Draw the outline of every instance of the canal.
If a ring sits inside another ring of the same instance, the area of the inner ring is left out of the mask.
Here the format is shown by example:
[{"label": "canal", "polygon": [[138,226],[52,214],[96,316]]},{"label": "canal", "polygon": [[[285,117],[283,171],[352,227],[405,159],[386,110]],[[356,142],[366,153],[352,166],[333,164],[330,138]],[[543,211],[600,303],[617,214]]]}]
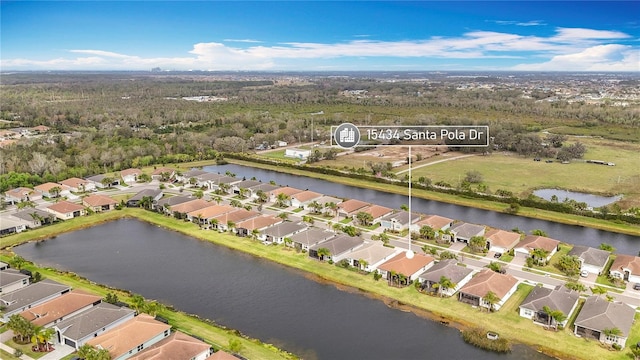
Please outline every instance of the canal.
[{"label": "canal", "polygon": [[55,237],[46,241],[28,243],[14,248],[16,253],[41,265],[74,272],[95,282],[132,291],[150,299],[157,299],[176,308],[214,321],[297,354],[306,359],[523,359],[550,359],[527,347],[517,345],[512,354],[501,355],[481,350],[465,343],[457,330],[403,311],[387,307],[383,302],[357,294],[338,290],[335,286],[312,281],[292,269],[133,219],[123,219]]},{"label": "canal", "polygon": [[[567,224],[529,218],[503,213],[468,207],[412,197],[412,211],[427,214],[435,214],[462,221],[485,225],[506,230],[517,228],[528,233],[535,229],[540,229],[546,232],[549,237],[571,244],[599,247],[601,243],[608,243],[616,248],[616,253],[622,253],[636,256],[640,250],[640,237]],[[216,173],[224,173],[228,171],[234,173],[237,177],[250,179],[254,177],[258,180],[265,182],[274,181],[278,184],[303,189],[307,189],[335,197],[356,199],[398,209],[404,204],[408,204],[408,196],[383,192],[334,183],[319,179],[233,164],[214,166],[205,166],[203,170]]]}]

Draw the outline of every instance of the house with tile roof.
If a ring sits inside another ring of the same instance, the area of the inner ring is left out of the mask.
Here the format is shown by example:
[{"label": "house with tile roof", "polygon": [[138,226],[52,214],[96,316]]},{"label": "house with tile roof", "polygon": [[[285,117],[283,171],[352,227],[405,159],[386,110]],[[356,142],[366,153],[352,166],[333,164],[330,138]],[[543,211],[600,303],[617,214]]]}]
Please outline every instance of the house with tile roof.
[{"label": "house with tile roof", "polygon": [[449,229],[453,224],[455,220],[438,215],[427,215],[411,226],[411,232],[419,232],[420,228],[424,226],[428,226],[435,230],[436,232],[441,231],[445,231]]},{"label": "house with tile roof", "polygon": [[64,200],[53,204],[47,207],[46,210],[57,218],[61,220],[66,220],[71,219],[77,217],[86,215],[86,210],[84,206]]},{"label": "house with tile roof", "polygon": [[176,205],[189,201],[195,200],[195,197],[189,196],[179,195],[174,196],[170,196],[164,197],[158,200],[156,206],[156,210],[167,215],[172,215],[171,208]]},{"label": "house with tile roof", "polygon": [[107,349],[113,360],[125,360],[162,340],[170,335],[171,326],[156,320],[151,316],[143,313],[89,340],[86,343],[99,349]]},{"label": "house with tile roof", "polygon": [[345,258],[351,266],[367,272],[372,272],[378,269],[379,266],[392,258],[402,251],[401,249],[383,246],[380,242],[372,242],[366,243],[360,248],[352,252]]},{"label": "house with tile roof", "polygon": [[487,242],[487,249],[490,251],[500,253],[504,253],[510,250],[516,246],[520,240],[521,234],[515,232],[507,231],[500,229],[491,229],[485,233],[485,237]]},{"label": "house with tile roof", "polygon": [[135,310],[102,302],[87,310],[67,318],[55,324],[53,328],[56,332],[56,342],[70,346],[77,350],[89,340],[94,338],[107,331],[135,317]]},{"label": "house with tile roof", "polygon": [[286,196],[290,198],[287,202],[287,206],[291,206],[291,196],[298,193],[303,192],[303,190],[291,187],[285,186],[286,187],[281,187],[273,190],[268,193],[269,197],[269,202],[276,202],[277,199],[280,194],[285,194],[282,196]]},{"label": "house with tile roof", "polygon": [[46,182],[48,183],[41,184],[34,187],[34,191],[35,190],[40,193],[42,197],[52,198],[69,196],[70,192],[69,188],[63,185],[56,183],[50,182]]},{"label": "house with tile roof", "polygon": [[295,248],[300,250],[309,251],[309,248],[336,236],[334,232],[314,227],[312,227],[304,231],[296,234],[295,234],[290,237],[292,241],[291,245]]},{"label": "house with tile roof", "polygon": [[[631,328],[634,322],[635,308],[621,302],[611,302],[604,298],[599,296],[590,296],[586,300],[580,312],[574,322],[574,335],[589,339],[594,339],[606,344],[617,344],[624,347],[628,338],[631,333]],[[616,335],[612,334],[607,334],[607,329],[615,329],[620,330],[620,334]]]},{"label": "house with tile roof", "polygon": [[60,321],[85,311],[102,302],[102,297],[75,290],[73,290],[56,298],[36,306],[34,306],[20,313],[21,316],[33,324],[37,326],[49,327]]},{"label": "house with tile roof", "polygon": [[498,273],[488,269],[483,269],[478,273],[465,285],[459,291],[458,300],[465,303],[490,309],[490,304],[484,299],[490,291],[499,298],[499,301],[493,305],[492,309],[497,311],[517,289],[518,280],[511,275]]},{"label": "house with tile roof", "polygon": [[154,169],[151,174],[151,178],[154,180],[163,181],[170,181],[174,179],[175,173],[175,169],[164,167],[160,167],[155,169]]},{"label": "house with tile roof", "polygon": [[65,186],[72,192],[86,192],[95,190],[96,188],[95,184],[84,179],[74,177],[63,180],[59,183],[64,186]]},{"label": "house with tile roof", "polygon": [[412,255],[414,257],[409,257],[406,252],[401,252],[378,266],[378,270],[383,277],[386,278],[389,283],[396,283],[402,285],[408,285],[418,278],[420,274],[424,272],[435,264],[435,259],[431,256],[418,253]]},{"label": "house with tile roof", "polygon": [[514,248],[514,252],[515,256],[522,256],[527,257],[531,256],[532,252],[537,249],[541,249],[546,251],[548,255],[544,260],[549,261],[551,258],[557,251],[561,241],[542,236],[534,235],[528,235],[523,238]]},{"label": "house with tile roof", "polygon": [[609,261],[611,253],[607,251],[586,246],[576,245],[568,253],[569,256],[576,256],[579,260],[581,264],[581,271],[587,271],[592,274],[601,275]]},{"label": "house with tile roof", "polygon": [[236,235],[244,237],[253,235],[254,231],[259,232],[271,226],[282,223],[285,220],[269,215],[263,215],[255,217],[236,223],[234,228]]},{"label": "house with tile roof", "polygon": [[6,307],[0,313],[2,317],[1,321],[6,323],[11,315],[19,313],[60,296],[70,291],[72,287],[48,279],[43,280],[29,285],[23,288],[4,294],[0,295],[0,305]]},{"label": "house with tile roof", "polygon": [[[551,289],[540,286],[536,286],[519,306],[519,316],[531,319],[536,323],[542,325],[556,327],[559,325],[566,326],[569,319],[577,308],[580,295],[577,291],[569,289],[562,285],[560,285],[555,288]],[[552,311],[561,311],[566,317],[563,321],[559,323],[545,312],[545,307],[547,307]]]},{"label": "house with tile roof", "polygon": [[354,217],[358,212],[371,205],[371,204],[367,202],[354,199],[350,199],[345,201],[344,201],[338,205],[338,216],[346,217]]},{"label": "house with tile roof", "polygon": [[235,224],[260,216],[261,216],[261,213],[256,211],[243,209],[244,208],[237,208],[236,210],[216,216],[209,220],[212,229],[217,230],[221,232],[229,231],[235,229]]},{"label": "house with tile roof", "polygon": [[302,208],[308,210],[309,208],[309,204],[323,196],[322,194],[308,190],[302,191],[291,196],[291,206],[297,208]]},{"label": "house with tile roof", "polygon": [[5,192],[5,202],[12,204],[16,204],[20,202],[27,201],[33,201],[41,199],[42,195],[38,192],[33,189],[28,188],[24,187],[18,187]]},{"label": "house with tile roof", "polygon": [[122,180],[120,181],[122,182],[129,185],[129,184],[133,184],[137,182],[139,176],[143,174],[142,170],[135,168],[131,168],[120,171],[119,175]]},{"label": "house with tile roof", "polygon": [[100,212],[112,210],[116,208],[117,201],[108,196],[103,195],[99,194],[92,194],[87,196],[82,199],[82,204],[90,209],[95,212]]},{"label": "house with tile roof", "polygon": [[631,282],[640,283],[640,257],[622,254],[618,254],[615,259],[610,269],[610,275],[615,278],[620,279]]},{"label": "house with tile roof", "polygon": [[197,213],[197,212],[213,205],[212,203],[203,199],[197,199],[198,198],[178,204],[171,207],[171,212],[174,217],[181,219],[188,219],[188,214],[191,213]]},{"label": "house with tile roof", "polygon": [[[229,205],[220,205],[213,203],[208,203],[208,207],[201,208],[187,213],[186,216],[187,220],[198,223],[205,228],[210,228],[212,219],[220,215],[231,212],[238,209]],[[180,206],[176,206],[177,209]]]},{"label": "house with tile roof", "polygon": [[[309,249],[309,256],[318,259],[327,261],[332,260],[333,262],[337,262],[347,257],[350,253],[363,246],[366,242],[360,237],[352,237],[345,234],[339,234],[325,241],[312,246]],[[321,257],[317,251],[323,248],[329,249],[329,255]]]},{"label": "house with tile roof", "polygon": [[212,347],[208,344],[202,341],[178,331],[173,333],[155,344],[129,358],[131,360],[155,360],[174,359],[197,360],[206,360],[212,352]]},{"label": "house with tile roof", "polygon": [[30,276],[22,273],[20,271],[13,269],[2,270],[2,272],[0,275],[0,294],[5,294],[25,287],[29,285],[30,281]]},{"label": "house with tile roof", "polygon": [[[457,260],[453,259],[447,259],[439,262],[418,276],[418,280],[421,284],[422,291],[429,293],[438,294],[449,297],[454,295],[458,290],[469,282],[473,276],[474,272],[472,269],[463,266],[459,266]],[[443,288],[439,285],[442,278],[443,277],[450,280],[455,286],[451,288]]]},{"label": "house with tile roof", "polygon": [[238,360],[238,358],[222,350],[218,350],[218,351],[212,354],[207,360]]},{"label": "house with tile roof", "polygon": [[368,214],[372,216],[371,224],[379,223],[383,217],[393,214],[393,209],[386,207],[374,204],[369,206],[362,209],[357,213],[363,212]]}]

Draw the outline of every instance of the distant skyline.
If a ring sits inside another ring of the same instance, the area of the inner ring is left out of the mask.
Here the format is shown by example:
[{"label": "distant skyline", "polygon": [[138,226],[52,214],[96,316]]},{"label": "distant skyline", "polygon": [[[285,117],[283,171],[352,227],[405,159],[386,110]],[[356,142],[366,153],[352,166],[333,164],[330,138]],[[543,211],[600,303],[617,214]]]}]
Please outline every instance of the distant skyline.
[{"label": "distant skyline", "polygon": [[164,70],[265,71],[475,71],[640,71],[640,1],[496,1],[396,2],[366,1],[347,2],[335,1],[253,1],[198,1],[194,2],[132,1],[4,1],[0,1],[0,70],[148,70],[158,67]]}]

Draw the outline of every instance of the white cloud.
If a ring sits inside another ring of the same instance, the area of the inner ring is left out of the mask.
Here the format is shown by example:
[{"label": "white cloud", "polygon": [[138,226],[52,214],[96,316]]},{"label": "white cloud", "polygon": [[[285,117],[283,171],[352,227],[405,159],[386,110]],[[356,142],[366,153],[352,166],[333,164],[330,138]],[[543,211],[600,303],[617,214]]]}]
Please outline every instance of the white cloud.
[{"label": "white cloud", "polygon": [[232,42],[249,43],[262,43],[262,41],[251,39],[225,39],[222,41],[227,42]]},{"label": "white cloud", "polygon": [[514,25],[527,27],[530,26],[541,26],[546,25],[543,21],[539,20],[534,20],[522,22],[521,21],[503,20],[497,20],[493,21],[489,21],[501,25]]},{"label": "white cloud", "polygon": [[511,68],[514,70],[537,71],[567,71],[565,70],[577,71],[640,71],[640,56],[638,50],[628,46],[612,44],[608,45],[600,45],[588,48],[580,52],[569,54],[553,56],[550,61],[534,64],[522,64]]}]

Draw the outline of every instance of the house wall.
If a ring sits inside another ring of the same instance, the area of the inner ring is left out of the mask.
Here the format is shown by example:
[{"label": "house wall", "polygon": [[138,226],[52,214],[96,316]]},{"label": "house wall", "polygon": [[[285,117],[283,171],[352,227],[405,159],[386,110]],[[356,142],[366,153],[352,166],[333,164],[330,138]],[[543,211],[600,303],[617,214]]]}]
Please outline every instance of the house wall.
[{"label": "house wall", "polygon": [[[76,343],[76,350],[77,350],[88,341],[93,338],[105,332],[110,330],[123,323],[133,318],[136,313],[132,312],[129,314],[119,319],[112,323],[107,325],[93,333],[89,334],[84,337],[79,339],[75,339],[62,335],[63,329],[55,327],[56,331],[60,334],[61,342],[63,345],[65,343],[65,339],[68,339]],[[56,342],[59,336],[54,336],[55,340]]]},{"label": "house wall", "polygon": [[26,278],[21,280],[13,283],[0,288],[0,294],[8,293],[25,287],[29,285],[29,280],[30,279]]},{"label": "house wall", "polygon": [[208,350],[206,350],[204,351],[193,358],[191,359],[194,360],[204,360],[208,358],[210,354],[210,351]]},{"label": "house wall", "polygon": [[534,310],[526,308],[520,307],[519,308],[519,315],[522,317],[529,319],[533,319],[536,312]]},{"label": "house wall", "polygon": [[601,273],[602,270],[603,269],[594,265],[591,265],[583,263],[582,262],[581,271],[584,270],[588,271],[590,273],[598,275]]},{"label": "house wall", "polygon": [[60,296],[69,291],[67,289],[66,291],[53,294],[44,298],[37,300],[32,303],[22,307],[23,308],[16,309],[12,311],[4,313],[3,315],[2,322],[6,323],[11,315],[25,311],[35,306],[39,305],[48,301],[56,298]]}]

